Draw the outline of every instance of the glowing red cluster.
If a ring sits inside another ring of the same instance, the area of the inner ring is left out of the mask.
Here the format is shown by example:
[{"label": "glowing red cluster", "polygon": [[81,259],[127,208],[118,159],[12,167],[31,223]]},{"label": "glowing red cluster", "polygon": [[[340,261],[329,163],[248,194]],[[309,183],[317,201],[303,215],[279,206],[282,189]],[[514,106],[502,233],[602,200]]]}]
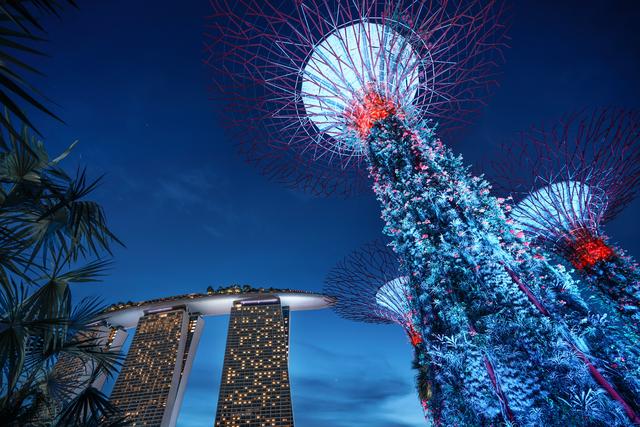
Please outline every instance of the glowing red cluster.
[{"label": "glowing red cluster", "polygon": [[608,259],[614,255],[614,251],[608,246],[606,244],[602,238],[590,236],[585,236],[574,241],[572,245],[572,254],[570,258],[573,265],[578,269],[583,269],[594,266],[597,263]]},{"label": "glowing red cluster", "polygon": [[417,346],[418,344],[422,343],[423,340],[419,333],[417,332],[413,326],[413,325],[409,324],[408,327],[408,334],[411,342],[413,346]]},{"label": "glowing red cluster", "polygon": [[376,121],[389,117],[397,112],[395,105],[387,99],[374,91],[368,91],[362,98],[352,102],[351,108],[346,111],[345,115],[348,121],[350,127],[357,131],[360,137],[364,140],[369,134],[371,129]]}]

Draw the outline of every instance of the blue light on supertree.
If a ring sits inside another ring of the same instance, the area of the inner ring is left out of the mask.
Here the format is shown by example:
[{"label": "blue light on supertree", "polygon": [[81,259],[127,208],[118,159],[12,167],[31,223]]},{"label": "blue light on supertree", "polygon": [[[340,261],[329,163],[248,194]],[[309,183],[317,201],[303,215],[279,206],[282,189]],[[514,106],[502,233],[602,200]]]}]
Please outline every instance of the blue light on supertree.
[{"label": "blue light on supertree", "polygon": [[[226,121],[240,131],[235,134],[249,156],[269,177],[319,193],[348,192],[362,185],[368,175],[381,206],[385,232],[407,275],[412,328],[422,336],[416,346],[417,362],[427,373],[429,418],[440,425],[625,425],[639,421],[637,404],[620,391],[581,337],[595,326],[574,282],[561,266],[552,266],[505,217],[506,203],[491,196],[487,181],[471,175],[463,162],[436,135],[436,131],[455,122],[473,107],[491,85],[504,34],[500,1],[460,1],[366,0],[355,2],[313,0],[280,5],[254,0],[212,1],[208,51],[222,98],[229,101]],[[486,360],[493,374],[487,375]]]},{"label": "blue light on supertree", "polygon": [[406,332],[413,345],[419,344],[421,339],[416,333],[415,329],[411,323],[414,317],[411,313],[412,309],[410,301],[411,296],[408,277],[401,273],[396,255],[388,246],[379,241],[374,241],[351,253],[342,260],[330,271],[325,280],[324,293],[334,299],[333,308],[340,316],[350,320],[371,323],[394,323],[400,325]]}]

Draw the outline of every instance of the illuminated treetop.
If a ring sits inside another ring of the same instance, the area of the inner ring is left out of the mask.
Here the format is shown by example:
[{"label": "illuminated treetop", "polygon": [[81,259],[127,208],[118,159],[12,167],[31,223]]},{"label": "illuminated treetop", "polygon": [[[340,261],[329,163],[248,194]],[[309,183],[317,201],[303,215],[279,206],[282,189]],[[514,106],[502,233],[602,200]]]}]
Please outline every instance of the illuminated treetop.
[{"label": "illuminated treetop", "polygon": [[207,62],[214,70],[218,93],[225,101],[225,122],[233,128],[245,154],[273,179],[317,193],[346,193],[361,189],[366,177],[366,150],[362,143],[374,121],[392,112],[416,123],[428,118],[444,128],[464,123],[466,114],[476,109],[492,85],[495,66],[499,61],[504,29],[500,2],[475,0],[467,1],[367,0],[355,2],[317,0],[273,3],[256,0],[211,0],[213,11],[209,21]]},{"label": "illuminated treetop", "polygon": [[380,241],[376,241],[365,245],[348,255],[334,267],[325,279],[324,293],[335,298],[334,310],[342,317],[352,320],[371,323],[400,323],[404,321],[408,310],[407,299],[403,284],[407,283],[399,271],[397,257],[390,248]]},{"label": "illuminated treetop", "polygon": [[636,196],[640,182],[640,111],[619,109],[598,109],[569,115],[550,127],[534,128],[521,134],[520,138],[502,146],[502,159],[495,163],[496,179],[497,184],[513,194],[517,203],[510,216],[527,232],[544,240],[562,245],[586,239],[590,242],[601,233],[600,226],[613,218]]}]

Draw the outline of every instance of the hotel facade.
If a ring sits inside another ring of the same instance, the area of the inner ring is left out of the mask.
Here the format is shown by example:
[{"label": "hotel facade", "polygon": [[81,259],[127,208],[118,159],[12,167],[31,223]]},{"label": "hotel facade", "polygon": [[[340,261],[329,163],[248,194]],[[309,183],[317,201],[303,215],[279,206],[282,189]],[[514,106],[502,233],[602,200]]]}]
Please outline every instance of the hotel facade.
[{"label": "hotel facade", "polygon": [[289,343],[289,307],[283,307],[278,297],[266,299],[257,299],[241,300],[234,303],[231,310],[221,384],[215,424],[216,427],[266,426],[293,426],[293,416],[288,367]]},{"label": "hotel facade", "polygon": [[172,426],[176,424],[178,412],[187,383],[188,375],[203,326],[202,316],[191,315],[184,307],[154,310],[141,317],[123,366],[114,385],[110,400],[117,407],[136,425],[153,426]]}]

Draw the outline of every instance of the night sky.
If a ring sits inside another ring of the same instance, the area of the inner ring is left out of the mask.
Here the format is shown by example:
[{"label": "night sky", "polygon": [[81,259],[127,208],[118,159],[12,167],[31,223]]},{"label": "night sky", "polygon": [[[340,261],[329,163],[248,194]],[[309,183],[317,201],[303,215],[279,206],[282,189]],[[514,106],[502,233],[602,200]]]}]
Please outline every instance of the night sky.
[{"label": "night sky", "polygon": [[[75,297],[98,294],[107,303],[205,291],[206,287],[236,283],[320,291],[327,272],[347,253],[378,237],[382,227],[377,203],[371,194],[352,199],[315,198],[268,182],[238,156],[233,141],[226,139],[215,119],[216,104],[209,99],[210,72],[203,64],[203,30],[208,7],[206,0],[171,1],[112,0],[107,2],[80,1],[80,10],[71,9],[46,21],[50,42],[43,47],[52,56],[34,61],[48,75],[37,84],[57,105],[53,109],[66,121],[65,125],[38,114],[35,119],[53,155],[77,139],[81,141],[67,167],[86,165],[93,176],[106,174],[103,184],[93,197],[104,204],[111,226],[127,246],[115,250],[116,264],[104,283],[74,287]],[[456,141],[447,141],[479,169],[495,145],[532,124],[554,120],[565,112],[591,106],[640,106],[640,1],[545,1],[513,2],[511,39],[500,85],[484,110]],[[350,323],[328,311],[292,313],[290,365],[295,419],[299,427],[334,426],[402,427],[424,424],[414,391],[410,344],[399,327]],[[207,318],[178,423],[179,427],[213,425],[228,318]],[[640,217],[640,203],[636,202],[608,227],[609,234],[634,256],[640,256],[640,229],[635,218]]]}]

